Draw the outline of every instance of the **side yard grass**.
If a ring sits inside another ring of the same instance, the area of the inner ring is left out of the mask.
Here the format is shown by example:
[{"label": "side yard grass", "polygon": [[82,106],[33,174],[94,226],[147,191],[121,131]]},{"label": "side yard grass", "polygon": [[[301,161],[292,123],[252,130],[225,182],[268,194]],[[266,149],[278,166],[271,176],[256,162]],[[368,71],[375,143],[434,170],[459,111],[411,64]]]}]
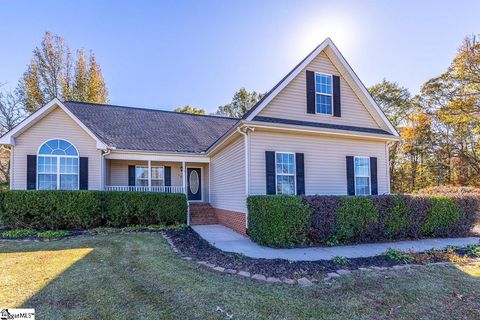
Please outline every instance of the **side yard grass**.
[{"label": "side yard grass", "polygon": [[416,269],[373,273],[362,273],[306,288],[295,286],[273,285],[211,272],[194,263],[177,258],[160,234],[117,234],[77,237],[54,242],[0,242],[0,307],[33,307],[40,319],[72,319],[87,318],[108,319],[127,318],[150,319],[230,319],[285,319],[418,319],[451,319],[480,318],[480,263],[461,268],[435,266]]}]

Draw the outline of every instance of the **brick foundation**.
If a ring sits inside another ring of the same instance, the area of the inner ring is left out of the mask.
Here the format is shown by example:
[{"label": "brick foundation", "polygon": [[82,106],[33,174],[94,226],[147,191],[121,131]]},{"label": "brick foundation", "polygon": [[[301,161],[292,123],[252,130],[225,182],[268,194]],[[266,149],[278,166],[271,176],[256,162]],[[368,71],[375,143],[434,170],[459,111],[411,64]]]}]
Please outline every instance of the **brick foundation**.
[{"label": "brick foundation", "polygon": [[213,208],[217,219],[218,223],[223,225],[236,231],[246,236],[246,214],[244,213],[231,211],[217,208]]}]

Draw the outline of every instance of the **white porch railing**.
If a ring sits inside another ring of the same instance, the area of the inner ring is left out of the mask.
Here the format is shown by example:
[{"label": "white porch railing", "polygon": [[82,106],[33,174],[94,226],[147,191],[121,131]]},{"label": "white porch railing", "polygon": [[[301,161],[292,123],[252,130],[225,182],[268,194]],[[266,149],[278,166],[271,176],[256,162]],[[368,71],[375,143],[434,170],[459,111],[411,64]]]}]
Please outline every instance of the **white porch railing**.
[{"label": "white porch railing", "polygon": [[145,186],[105,186],[105,190],[108,191],[128,191],[149,192],[153,192],[174,193],[184,193],[184,187],[182,186],[149,186],[151,187]]}]

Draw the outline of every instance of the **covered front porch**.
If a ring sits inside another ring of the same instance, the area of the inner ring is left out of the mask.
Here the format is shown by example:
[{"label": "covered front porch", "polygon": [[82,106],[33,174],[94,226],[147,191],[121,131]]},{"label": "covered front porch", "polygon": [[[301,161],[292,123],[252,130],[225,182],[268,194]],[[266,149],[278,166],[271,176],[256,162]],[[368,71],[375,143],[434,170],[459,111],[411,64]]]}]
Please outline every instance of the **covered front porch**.
[{"label": "covered front porch", "polygon": [[120,159],[106,157],[104,160],[104,190],[111,191],[129,191],[152,192],[179,193],[185,193],[190,202],[209,202],[209,165],[207,160],[195,161],[188,159],[179,159],[180,161],[173,161],[166,159],[167,161],[158,160],[153,157],[146,157],[147,159]]}]

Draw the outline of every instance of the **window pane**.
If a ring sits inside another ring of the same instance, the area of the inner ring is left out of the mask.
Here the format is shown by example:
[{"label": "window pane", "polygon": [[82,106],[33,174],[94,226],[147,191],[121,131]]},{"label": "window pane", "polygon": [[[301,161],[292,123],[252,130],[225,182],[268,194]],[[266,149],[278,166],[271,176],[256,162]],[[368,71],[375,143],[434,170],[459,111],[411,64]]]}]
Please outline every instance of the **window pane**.
[{"label": "window pane", "polygon": [[41,190],[56,190],[57,188],[56,184],[57,182],[57,175],[55,174],[39,174],[38,177],[38,189]]},{"label": "window pane", "polygon": [[38,157],[38,172],[39,174],[46,173],[51,173],[49,174],[57,173],[57,158],[53,157]]},{"label": "window pane", "polygon": [[136,182],[136,186],[148,186],[148,180],[144,179],[137,179]]},{"label": "window pane", "polygon": [[356,157],[355,160],[355,176],[360,177],[368,177],[370,176],[369,163],[369,158],[363,157]]},{"label": "window pane", "polygon": [[162,186],[164,185],[163,180],[152,180],[151,183],[152,186]]},{"label": "window pane", "polygon": [[79,171],[78,166],[78,158],[60,158],[60,173],[73,174],[78,174]]},{"label": "window pane", "polygon": [[293,174],[295,173],[294,164],[294,154],[284,153],[277,153],[276,160],[276,164],[277,174]]},{"label": "window pane", "polygon": [[139,179],[148,179],[148,168],[146,167],[136,167],[136,178]]},{"label": "window pane", "polygon": [[52,140],[48,142],[47,141],[48,146],[53,150],[58,149],[59,147],[59,140]]},{"label": "window pane", "polygon": [[356,195],[368,195],[370,194],[369,179],[368,177],[358,177],[355,179],[356,191]]},{"label": "window pane", "polygon": [[163,179],[164,173],[164,168],[162,167],[152,167],[152,174],[151,178],[154,179]]},{"label": "window pane", "polygon": [[71,145],[65,149],[65,153],[66,155],[77,156],[78,154],[76,150],[73,146],[74,145]]},{"label": "window pane", "polygon": [[78,175],[74,174],[61,174],[60,177],[60,189],[63,190],[77,190],[78,188]]},{"label": "window pane", "polygon": [[324,75],[318,74],[316,76],[316,91],[317,93],[330,94],[332,93],[332,77],[328,75]]},{"label": "window pane", "polygon": [[331,96],[321,95],[323,94],[317,94],[316,104],[317,112],[318,113],[328,114],[332,114],[332,105]]},{"label": "window pane", "polygon": [[277,175],[277,194],[283,194],[292,195],[295,193],[294,176],[289,176]]},{"label": "window pane", "polygon": [[52,150],[48,144],[44,144],[44,146],[43,144],[39,151],[39,154],[51,154]]}]

